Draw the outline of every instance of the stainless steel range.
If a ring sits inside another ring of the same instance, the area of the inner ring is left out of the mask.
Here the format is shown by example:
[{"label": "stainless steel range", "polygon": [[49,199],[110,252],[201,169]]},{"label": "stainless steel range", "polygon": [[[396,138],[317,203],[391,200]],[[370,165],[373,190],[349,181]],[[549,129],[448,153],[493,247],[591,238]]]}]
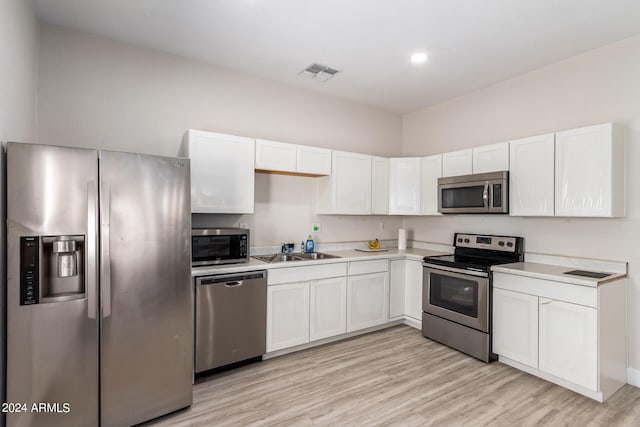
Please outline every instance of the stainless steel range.
[{"label": "stainless steel range", "polygon": [[523,237],[498,236],[455,233],[454,238],[455,253],[451,255],[425,257],[423,265],[423,299],[422,332],[423,336],[445,344],[486,362],[496,359],[491,350],[491,313],[492,275],[490,270],[493,265],[524,261],[524,241]]}]

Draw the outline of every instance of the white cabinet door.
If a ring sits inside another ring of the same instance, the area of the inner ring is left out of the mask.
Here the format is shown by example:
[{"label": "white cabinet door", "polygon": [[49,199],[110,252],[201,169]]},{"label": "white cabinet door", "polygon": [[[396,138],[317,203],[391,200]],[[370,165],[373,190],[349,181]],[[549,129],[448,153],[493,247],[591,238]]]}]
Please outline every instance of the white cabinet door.
[{"label": "white cabinet door", "polygon": [[388,319],[389,299],[389,272],[383,273],[375,273],[363,275],[350,276],[348,279],[347,312],[347,332],[355,331],[361,329],[386,323]]},{"label": "white cabinet door", "polygon": [[493,293],[493,303],[492,340],[494,353],[538,369],[538,297],[531,295],[494,288]]},{"label": "white cabinet door", "polygon": [[267,351],[269,352],[302,344],[309,343],[309,282],[268,286],[267,301]]},{"label": "white cabinet door", "polygon": [[297,145],[296,147],[297,167],[296,172],[315,175],[331,175],[331,150],[327,149],[309,146]]},{"label": "white cabinet door", "polygon": [[516,140],[510,142],[509,215],[514,216],[554,216],[554,158],[555,154],[554,143],[554,133]]},{"label": "white cabinet door", "polygon": [[421,321],[422,317],[422,295],[423,273],[423,269],[422,262],[411,260],[407,260],[405,298],[405,315],[417,320]]},{"label": "white cabinet door", "polygon": [[405,311],[405,293],[406,271],[406,260],[391,260],[390,265],[390,282],[389,305],[389,319],[392,320],[403,316]]},{"label": "white cabinet door", "polygon": [[389,159],[381,157],[372,157],[372,214],[381,215],[389,215]]},{"label": "white cabinet door", "polygon": [[421,158],[421,211],[422,215],[441,215],[438,211],[438,178],[442,178],[442,155],[441,154]]},{"label": "white cabinet door", "polygon": [[555,215],[560,216],[579,216],[612,217],[625,215],[625,142],[623,129],[611,123],[605,123],[556,133],[555,156]]},{"label": "white cabinet door", "polygon": [[442,154],[442,173],[443,177],[455,176],[472,174],[472,167],[473,163],[472,158],[472,149],[466,149]]},{"label": "white cabinet door", "polygon": [[342,334],[346,332],[347,292],[347,281],[346,277],[338,277],[311,281],[310,286],[310,340],[312,341],[333,336]]},{"label": "white cabinet door", "polygon": [[296,145],[287,143],[258,139],[257,138],[255,148],[255,169],[288,172],[296,172]]},{"label": "white cabinet door", "polygon": [[509,145],[508,141],[503,143],[491,144],[473,148],[473,173],[484,173],[509,170]]},{"label": "white cabinet door", "polygon": [[567,303],[543,298],[539,298],[539,369],[553,375],[592,390],[598,390],[598,336],[597,309],[580,305]]},{"label": "white cabinet door", "polygon": [[186,155],[191,159],[191,201],[193,213],[254,213],[254,139],[195,130],[189,130],[185,136]]},{"label": "white cabinet door", "polygon": [[371,156],[361,154],[338,151],[332,151],[331,197],[332,207],[331,213],[340,214],[371,214]]},{"label": "white cabinet door", "polygon": [[396,215],[419,215],[421,212],[421,158],[390,158],[390,164],[389,195],[390,199],[389,206],[389,214]]}]

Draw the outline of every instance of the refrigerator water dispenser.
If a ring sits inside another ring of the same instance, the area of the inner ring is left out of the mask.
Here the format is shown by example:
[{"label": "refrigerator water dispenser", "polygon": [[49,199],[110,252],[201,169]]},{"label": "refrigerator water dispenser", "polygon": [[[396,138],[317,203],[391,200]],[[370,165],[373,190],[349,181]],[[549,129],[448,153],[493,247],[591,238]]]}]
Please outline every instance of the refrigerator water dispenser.
[{"label": "refrigerator water dispenser", "polygon": [[80,235],[72,236],[37,236],[21,238],[21,270],[22,271],[20,305],[27,305],[65,301],[84,298],[85,292],[84,257],[85,236]]}]

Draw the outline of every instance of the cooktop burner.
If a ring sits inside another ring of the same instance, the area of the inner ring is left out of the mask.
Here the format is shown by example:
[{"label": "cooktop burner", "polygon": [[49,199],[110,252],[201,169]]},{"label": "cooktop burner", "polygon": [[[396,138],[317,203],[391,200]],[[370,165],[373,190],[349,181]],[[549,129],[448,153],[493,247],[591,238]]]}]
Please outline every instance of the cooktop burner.
[{"label": "cooktop burner", "polygon": [[424,258],[424,262],[439,265],[462,269],[488,272],[493,265],[519,262],[524,260],[524,239],[521,237],[499,236],[467,234],[456,233],[454,236],[455,253],[453,255],[431,256]]}]

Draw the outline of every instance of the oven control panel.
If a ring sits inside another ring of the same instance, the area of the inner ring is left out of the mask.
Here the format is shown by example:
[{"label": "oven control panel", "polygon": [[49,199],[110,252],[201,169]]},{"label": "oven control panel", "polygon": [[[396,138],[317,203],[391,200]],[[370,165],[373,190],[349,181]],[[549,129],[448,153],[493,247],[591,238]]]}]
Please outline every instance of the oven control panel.
[{"label": "oven control panel", "polygon": [[468,248],[493,250],[505,252],[516,252],[516,250],[520,250],[518,243],[519,237],[482,235],[456,233],[454,239],[454,246]]}]

